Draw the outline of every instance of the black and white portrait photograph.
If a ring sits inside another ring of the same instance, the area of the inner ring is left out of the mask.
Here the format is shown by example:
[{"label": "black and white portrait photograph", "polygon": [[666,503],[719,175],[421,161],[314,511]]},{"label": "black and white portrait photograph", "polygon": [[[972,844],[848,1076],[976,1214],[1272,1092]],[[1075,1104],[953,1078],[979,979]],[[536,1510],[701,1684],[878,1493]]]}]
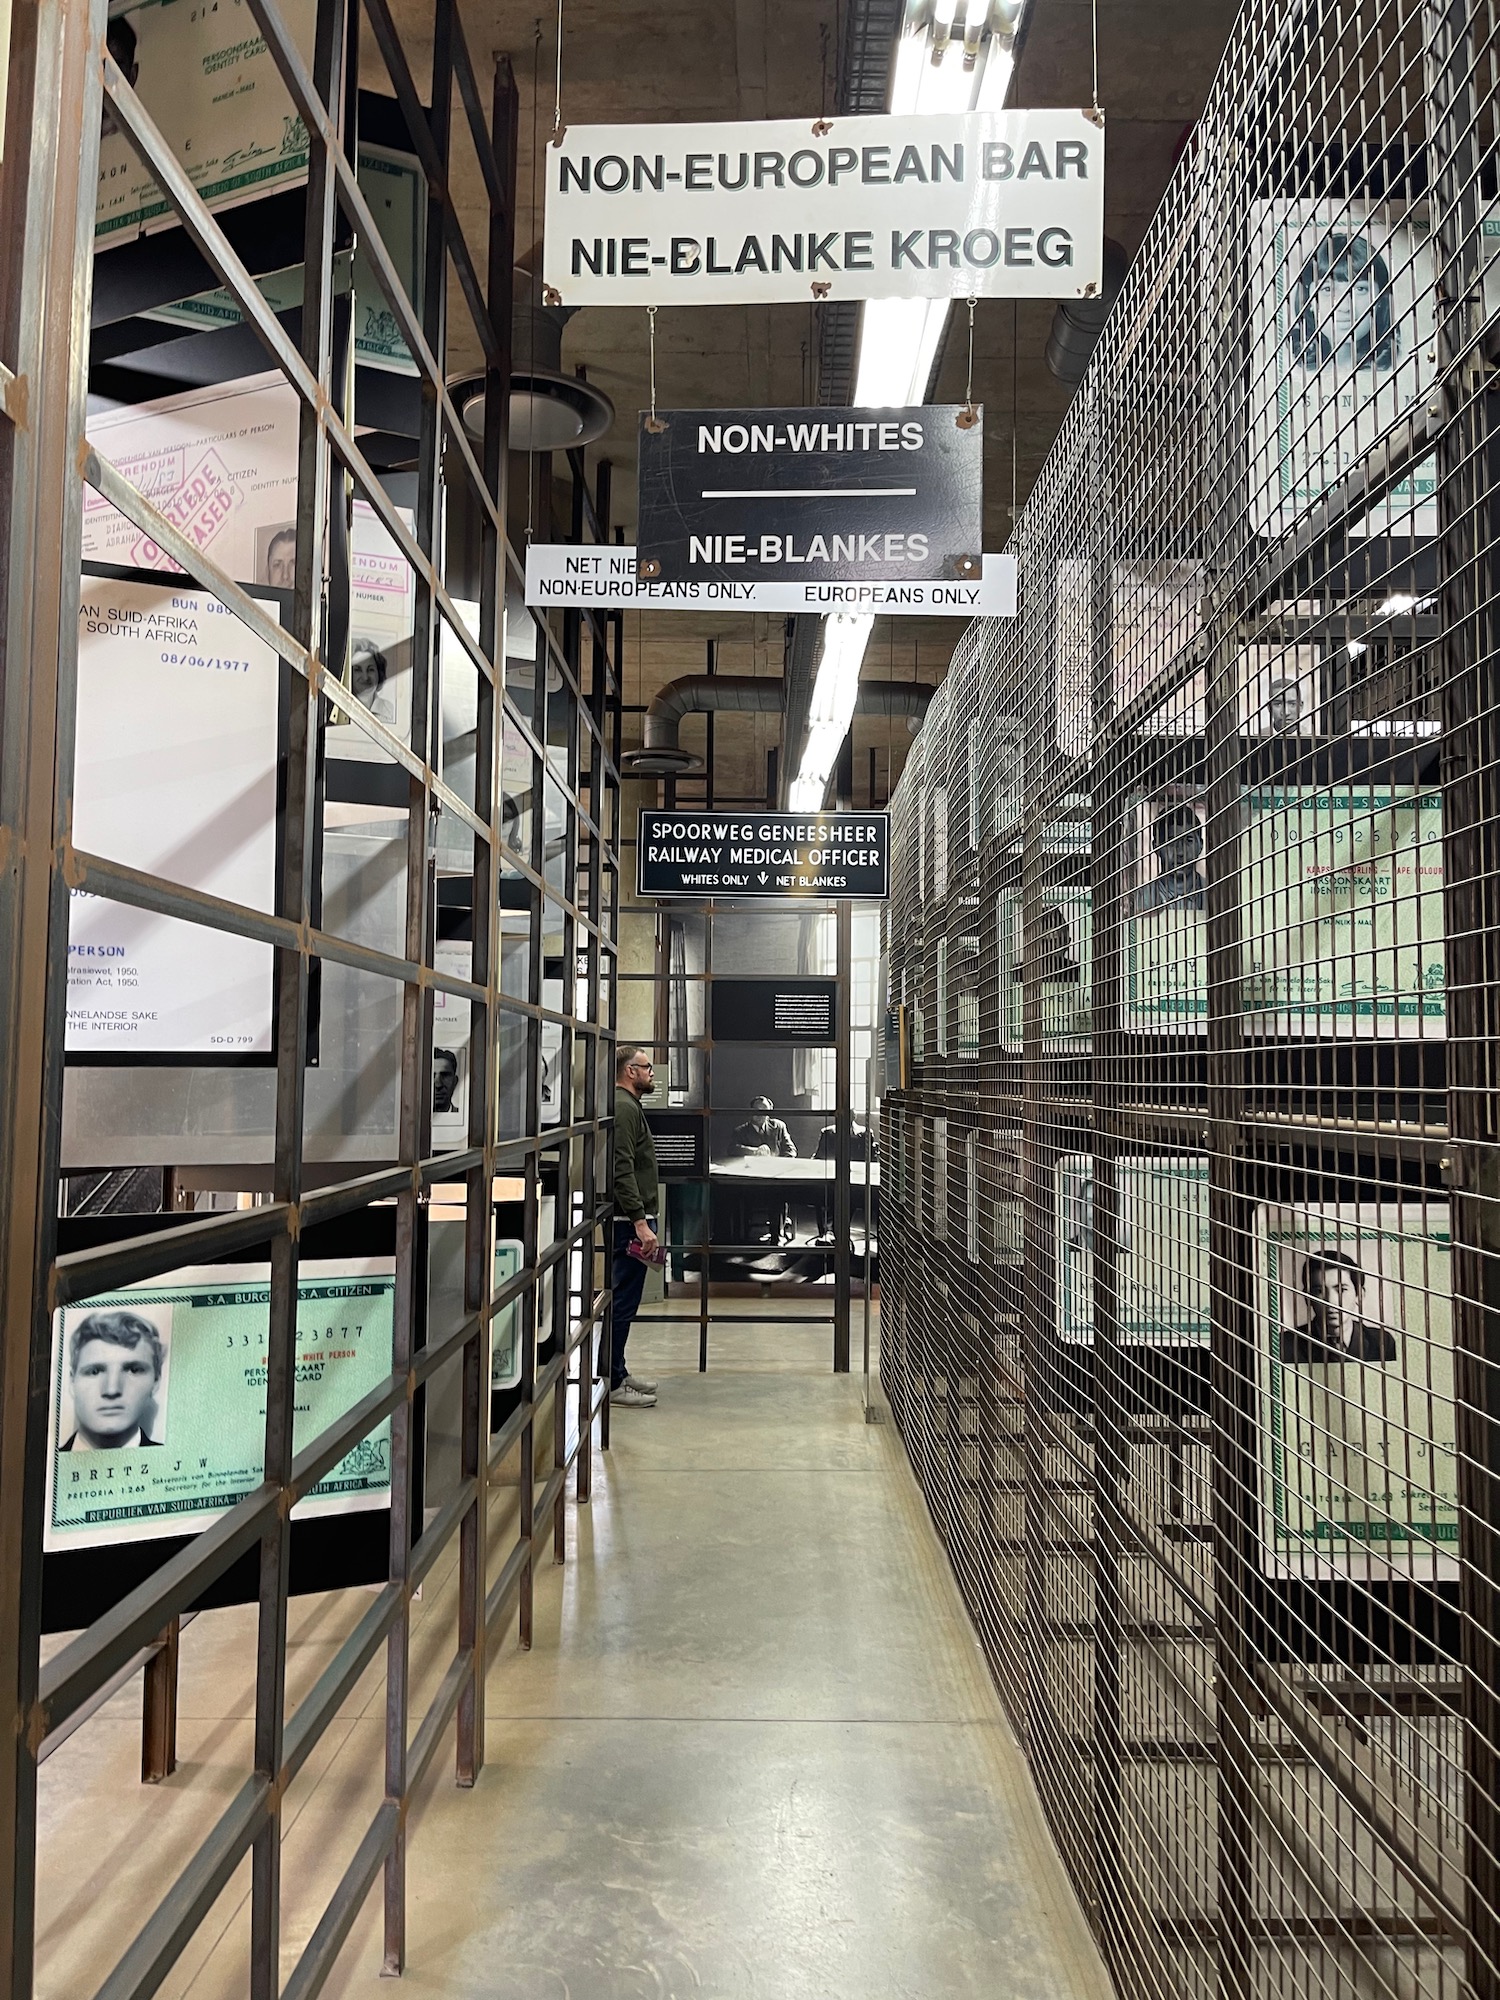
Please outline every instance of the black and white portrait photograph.
[{"label": "black and white portrait photograph", "polygon": [[296,571],[296,522],[283,522],[262,527],[256,531],[254,573],[256,582],[273,588],[290,591],[295,587]]},{"label": "black and white portrait photograph", "polygon": [[1342,1247],[1293,1257],[1294,1282],[1282,1295],[1289,1309],[1281,1334],[1281,1359],[1294,1364],[1386,1363],[1398,1359],[1396,1331],[1380,1321],[1380,1275],[1367,1270],[1360,1258]]},{"label": "black and white portrait photograph", "polygon": [[432,1111],[434,1118],[455,1114],[462,1111],[460,1051],[449,1047],[433,1046],[432,1091]]},{"label": "black and white portrait photograph", "polygon": [[357,635],[352,639],[349,674],[350,691],[377,719],[390,725],[396,722],[396,704],[390,664],[387,654],[374,639]]},{"label": "black and white portrait photograph", "polygon": [[1258,738],[1311,736],[1319,733],[1319,648],[1311,646],[1279,647],[1266,645],[1246,648],[1241,656],[1241,733]]},{"label": "black and white portrait photograph", "polygon": [[1137,810],[1137,844],[1132,910],[1137,916],[1173,910],[1202,914],[1206,908],[1206,806],[1198,797],[1167,790],[1142,799]]},{"label": "black and white portrait photograph", "polygon": [[59,1452],[118,1451],[162,1446],[165,1432],[167,1376],[172,1310],[171,1305],[154,1304],[141,1308],[97,1308],[66,1313],[58,1422]]},{"label": "black and white portrait photograph", "polygon": [[1333,229],[1316,246],[1297,272],[1290,300],[1288,346],[1295,363],[1309,372],[1331,366],[1340,372],[1363,368],[1388,372],[1397,361],[1403,330],[1396,325],[1391,265],[1364,230]]}]

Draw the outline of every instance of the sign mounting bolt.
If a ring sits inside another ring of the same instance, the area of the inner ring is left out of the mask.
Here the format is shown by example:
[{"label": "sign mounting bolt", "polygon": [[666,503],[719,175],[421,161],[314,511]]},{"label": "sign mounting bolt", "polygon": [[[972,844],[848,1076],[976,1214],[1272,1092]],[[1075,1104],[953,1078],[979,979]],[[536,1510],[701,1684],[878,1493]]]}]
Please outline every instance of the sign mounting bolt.
[{"label": "sign mounting bolt", "polygon": [[812,293],[815,299],[824,300],[829,296],[831,289],[831,281],[814,281],[811,286]]},{"label": "sign mounting bolt", "polygon": [[650,581],[659,579],[661,572],[661,565],[658,559],[645,559],[637,562],[636,568],[638,579]]}]

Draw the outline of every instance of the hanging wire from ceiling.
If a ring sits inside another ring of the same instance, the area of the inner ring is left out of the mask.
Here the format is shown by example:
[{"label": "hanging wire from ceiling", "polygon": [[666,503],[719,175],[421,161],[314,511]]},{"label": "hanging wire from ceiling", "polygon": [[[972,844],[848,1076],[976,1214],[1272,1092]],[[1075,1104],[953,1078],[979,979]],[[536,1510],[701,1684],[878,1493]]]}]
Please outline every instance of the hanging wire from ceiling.
[{"label": "hanging wire from ceiling", "polygon": [[656,365],[656,316],[658,308],[655,304],[647,306],[648,320],[649,384],[650,410],[645,427],[651,434],[659,434],[665,431],[666,425],[658,419],[657,412]]},{"label": "hanging wire from ceiling", "polygon": [[[542,43],[542,24],[539,16],[534,23],[531,123],[530,202],[531,233],[533,244],[539,243],[541,234],[538,225],[538,200],[540,60]],[[540,460],[532,455],[527,462],[527,545],[534,541],[536,492],[540,474]],[[534,370],[536,331],[534,310],[526,313],[527,337],[527,374]],[[527,272],[528,307],[533,304],[532,290],[536,281],[536,273]],[[534,251],[528,261],[536,263]]]},{"label": "hanging wire from ceiling", "polygon": [[[557,40],[554,106],[551,144],[557,144],[561,142],[565,130],[562,120],[563,35],[564,27],[564,0],[558,0],[557,11]],[[1097,105],[1097,82],[1095,93]]]},{"label": "hanging wire from ceiling", "polygon": [[958,427],[962,429],[971,429],[978,420],[973,398],[974,333],[976,300],[972,296],[968,299],[967,358],[966,385],[964,405],[956,420]]},{"label": "hanging wire from ceiling", "polygon": [[1013,299],[1012,364],[1011,456],[1011,527],[1013,533],[1018,515],[1018,363],[1019,341],[1019,302]]}]

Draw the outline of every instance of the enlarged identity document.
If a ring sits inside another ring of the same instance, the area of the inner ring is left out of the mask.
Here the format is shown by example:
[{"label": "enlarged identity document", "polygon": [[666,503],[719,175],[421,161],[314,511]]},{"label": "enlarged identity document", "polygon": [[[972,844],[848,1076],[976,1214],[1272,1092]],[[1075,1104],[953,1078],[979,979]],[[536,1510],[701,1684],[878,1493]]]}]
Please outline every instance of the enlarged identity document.
[{"label": "enlarged identity document", "polygon": [[[80,597],[73,835],[77,848],[260,911],[273,909],[275,888],[279,669],[273,650],[205,592],[182,584],[134,584],[84,578]],[[74,889],[70,899],[66,1047],[71,1056],[267,1057],[272,1031],[272,948],[268,945]]]},{"label": "enlarged identity document", "polygon": [[[1412,786],[1339,785],[1257,788],[1245,794],[1240,869],[1244,979],[1241,998],[1248,1033],[1441,1038],[1445,1031],[1441,795]],[[1124,932],[1124,1026],[1161,1032],[1203,1032],[1206,1028],[1206,805],[1201,795],[1172,787],[1137,800]]]},{"label": "enlarged identity document", "polygon": [[[494,1315],[491,1322],[491,1390],[498,1391],[515,1387],[521,1380],[521,1300],[516,1298]],[[497,1290],[521,1270],[524,1247],[521,1239],[497,1239],[494,1248],[493,1286]]]},{"label": "enlarged identity document", "polygon": [[1028,963],[1026,955],[1021,896],[1010,891],[999,898],[1000,981],[1004,1047],[1019,1049],[1023,1045],[1025,976],[1029,976],[1039,987],[1040,1029],[1044,1049],[1085,1049],[1092,1044],[1092,896],[1089,888],[1043,888],[1038,908],[1038,934]]},{"label": "enlarged identity document", "polygon": [[[105,411],[89,419],[89,437],[102,456],[222,571],[238,582],[290,590],[295,584],[298,419],[295,393],[278,373],[269,373]],[[82,561],[181,573],[169,555],[92,488],[84,488]]]},{"label": "enlarged identity document", "polygon": [[[407,296],[420,314],[421,251],[425,207],[420,170],[411,158],[377,147],[360,145],[357,155],[357,179]],[[363,242],[351,253],[341,253],[335,261],[335,285],[341,292],[352,285],[355,359],[361,365],[414,376],[417,371]],[[142,318],[204,330],[243,323],[243,312],[228,289],[217,288],[145,313]],[[277,314],[301,309],[304,280],[301,264],[256,278],[260,293]]]},{"label": "enlarged identity document", "polygon": [[1366,1205],[1262,1207],[1256,1221],[1261,1418],[1262,1567],[1271,1575],[1324,1578],[1444,1580],[1457,1576],[1458,1521],[1448,1209],[1414,1194],[1410,1200]]},{"label": "enlarged identity document", "polygon": [[[121,17],[127,27],[119,50],[112,30],[111,50],[197,192],[212,212],[302,184],[308,172],[308,140],[246,0],[220,0],[193,6],[150,0]],[[156,179],[109,114],[100,141],[95,241],[97,248],[176,225],[178,219]],[[281,15],[305,62],[311,62],[315,13],[311,0],[287,0]]]},{"label": "enlarged identity document", "polygon": [[[1210,1338],[1208,1164],[1206,1156],[1132,1155],[1117,1159],[1119,1202],[1117,1286],[1119,1341],[1130,1346],[1206,1346]],[[1060,1158],[1056,1169],[1057,1295],[1058,1331],[1063,1340],[1089,1346],[1094,1338],[1095,1161],[1091,1155],[1075,1154]]]},{"label": "enlarged identity document", "polygon": [[[1327,199],[1255,203],[1250,210],[1251,259],[1260,274],[1252,289],[1250,526],[1270,535],[1286,530],[1372,449],[1406,411],[1426,399],[1435,377],[1435,286],[1432,248],[1426,221],[1378,204]],[[1436,533],[1435,463],[1429,458],[1364,515],[1361,532],[1425,535]]]},{"label": "enlarged identity document", "polygon": [[1207,806],[1200,793],[1171,786],[1136,801],[1133,811],[1133,852],[1127,855],[1123,941],[1122,1026],[1171,1033],[1204,1033],[1207,1009],[1204,967],[1207,884],[1205,871]]},{"label": "enlarged identity document", "polygon": [[[60,1309],[54,1316],[45,1541],[48,1552],[196,1533],[263,1479],[270,1265],[192,1267]],[[303,1262],[299,1273],[294,1450],[306,1446],[390,1375],[395,1264],[393,1258]],[[390,1440],[388,1422],[361,1439],[294,1511],[294,1520],[379,1508],[389,1505]]]},{"label": "enlarged identity document", "polygon": [[1320,788],[1260,788],[1249,793],[1242,855],[1243,1003],[1247,1031],[1294,1035],[1328,1027],[1337,1033],[1443,1037],[1445,1026],[1441,794],[1413,788],[1334,785]]}]

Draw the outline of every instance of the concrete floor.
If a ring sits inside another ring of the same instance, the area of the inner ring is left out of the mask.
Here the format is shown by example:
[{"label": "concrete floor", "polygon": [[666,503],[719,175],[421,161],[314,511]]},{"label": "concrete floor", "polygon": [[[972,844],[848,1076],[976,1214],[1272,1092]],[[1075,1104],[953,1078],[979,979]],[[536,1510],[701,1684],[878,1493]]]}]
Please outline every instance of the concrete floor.
[{"label": "concrete floor", "polygon": [[[379,1978],[378,1907],[368,1904],[327,1992],[341,2000],[386,2000],[395,1992],[457,2000],[979,2000],[1107,2000],[1109,1989],[893,1430],[863,1423],[857,1381],[825,1374],[827,1329],[715,1328],[711,1373],[695,1374],[696,1336],[655,1325],[636,1333],[631,1361],[663,1385],[657,1410],[621,1413],[592,1508],[570,1511],[570,1563],[540,1571],[532,1652],[507,1644],[489,1678],[488,1766],[476,1791],[461,1794],[439,1772],[418,1809],[411,1846],[408,1973],[400,1988]],[[92,1993],[203,1825],[207,1803],[232,1796],[248,1745],[248,1618],[232,1611],[200,1618],[184,1637],[181,1772],[164,1788],[135,1785],[138,1698],[128,1689],[45,1766],[40,1996]],[[374,1670],[290,1797],[285,1836],[287,1973],[352,1849],[378,1794],[381,1678]],[[204,2000],[244,1993],[248,1881],[236,1880],[162,1990]],[[295,1700],[368,1600],[352,1593],[298,1604],[291,1680]],[[449,1578],[429,1584],[413,1641],[418,1680],[440,1669],[449,1639]]]}]

